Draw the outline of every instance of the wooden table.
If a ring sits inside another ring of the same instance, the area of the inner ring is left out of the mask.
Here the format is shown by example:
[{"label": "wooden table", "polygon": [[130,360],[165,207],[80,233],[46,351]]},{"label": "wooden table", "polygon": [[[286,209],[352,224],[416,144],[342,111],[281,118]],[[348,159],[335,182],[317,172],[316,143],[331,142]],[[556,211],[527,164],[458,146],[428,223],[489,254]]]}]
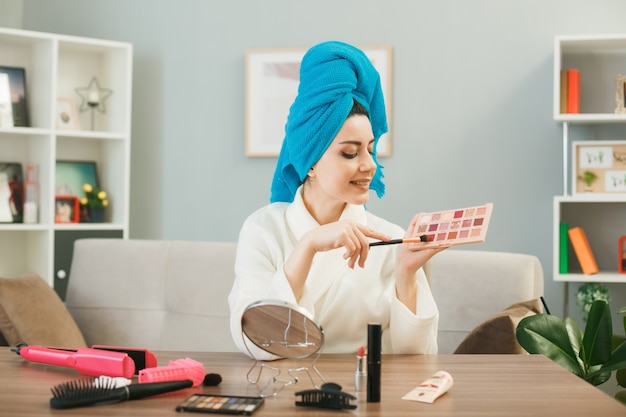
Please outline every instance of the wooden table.
[{"label": "wooden table", "polygon": [[[365,392],[358,393],[357,409],[353,411],[339,411],[298,407],[294,406],[295,392],[312,388],[309,379],[300,378],[298,383],[286,387],[275,397],[266,398],[265,404],[253,415],[280,417],[299,415],[308,416],[366,415],[390,417],[399,416],[540,416],[626,416],[626,407],[600,390],[566,371],[545,357],[536,355],[383,355],[381,403],[367,403]],[[219,373],[224,379],[219,386],[190,388],[156,397],[113,404],[54,411],[49,407],[50,387],[82,376],[72,369],[29,363],[5,347],[0,347],[0,416],[23,417],[56,416],[183,416],[174,407],[194,392],[219,394],[256,396],[259,388],[247,382],[246,376],[254,362],[241,353],[155,352],[161,366],[172,360],[188,357],[203,363],[207,373]],[[432,404],[404,401],[400,398],[439,369],[449,371],[454,379],[454,387]],[[341,384],[345,392],[354,394],[353,375],[355,368],[355,357],[351,355],[322,355],[318,362],[318,368],[326,380]],[[271,363],[285,370],[293,367],[310,365],[310,361],[283,360]]]}]

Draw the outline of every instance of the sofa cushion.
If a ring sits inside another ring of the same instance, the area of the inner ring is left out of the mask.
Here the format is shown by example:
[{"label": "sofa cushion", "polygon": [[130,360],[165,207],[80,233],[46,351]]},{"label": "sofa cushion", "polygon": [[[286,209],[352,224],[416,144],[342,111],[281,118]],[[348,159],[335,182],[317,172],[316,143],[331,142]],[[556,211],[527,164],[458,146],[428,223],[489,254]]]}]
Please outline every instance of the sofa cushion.
[{"label": "sofa cushion", "polygon": [[0,331],[10,346],[15,346],[21,343],[32,345],[72,348],[86,347],[86,343],[74,320],[57,294],[41,277],[33,273],[11,278],[0,278]]},{"label": "sofa cushion", "polygon": [[470,332],[463,340],[454,352],[456,354],[521,354],[526,352],[518,343],[516,337],[516,329],[519,322],[525,317],[532,315],[541,313],[542,306],[539,299],[531,300],[514,304],[503,310],[489,317]]}]

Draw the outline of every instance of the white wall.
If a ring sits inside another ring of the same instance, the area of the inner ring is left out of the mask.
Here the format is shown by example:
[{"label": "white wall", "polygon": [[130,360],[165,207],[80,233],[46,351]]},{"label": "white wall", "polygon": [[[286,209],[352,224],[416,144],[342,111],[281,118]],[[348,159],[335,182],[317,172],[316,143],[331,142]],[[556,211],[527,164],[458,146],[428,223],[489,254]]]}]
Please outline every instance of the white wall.
[{"label": "white wall", "polygon": [[22,28],[23,0],[0,0],[0,27],[13,28]]},{"label": "white wall", "polygon": [[[374,196],[369,209],[404,226],[416,211],[442,209],[494,201],[495,212],[486,243],[465,249],[525,252],[539,256],[546,273],[546,298],[554,314],[563,310],[563,285],[552,282],[552,196],[561,193],[561,129],[552,119],[552,77],[553,37],[558,34],[609,33],[623,32],[626,3],[622,0],[439,0],[319,0],[314,2],[222,0],[111,0],[98,2],[75,0],[24,0],[24,28],[133,42],[135,48],[132,164],[131,237],[203,240],[235,240],[245,216],[268,201],[275,159],[244,158],[244,53],[249,48],[307,47],[322,40],[337,39],[361,45],[390,44],[393,48],[393,156],[384,159],[387,194],[381,201]],[[612,137],[626,137],[626,129],[616,126]],[[625,287],[615,286],[615,291],[625,293]],[[571,301],[570,312],[577,309]]]}]

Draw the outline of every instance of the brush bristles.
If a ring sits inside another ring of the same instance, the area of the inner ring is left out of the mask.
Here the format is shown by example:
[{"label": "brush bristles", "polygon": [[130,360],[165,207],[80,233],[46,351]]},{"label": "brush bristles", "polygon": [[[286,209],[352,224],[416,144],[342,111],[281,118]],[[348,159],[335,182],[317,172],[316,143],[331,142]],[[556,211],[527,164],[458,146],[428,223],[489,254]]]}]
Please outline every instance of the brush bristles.
[{"label": "brush bristles", "polygon": [[116,388],[115,382],[111,380],[102,382],[96,384],[94,379],[83,379],[72,381],[62,384],[56,386],[51,389],[53,397],[50,401],[51,407],[57,409],[77,407],[104,402],[120,401],[126,398],[126,390],[123,388]]}]

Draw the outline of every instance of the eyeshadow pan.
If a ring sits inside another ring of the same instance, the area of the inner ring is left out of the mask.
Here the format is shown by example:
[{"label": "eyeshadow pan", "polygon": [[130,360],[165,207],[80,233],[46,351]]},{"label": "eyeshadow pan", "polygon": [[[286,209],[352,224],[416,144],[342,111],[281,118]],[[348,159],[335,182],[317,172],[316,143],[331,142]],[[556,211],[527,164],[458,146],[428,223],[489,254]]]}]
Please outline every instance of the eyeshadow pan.
[{"label": "eyeshadow pan", "polygon": [[437,223],[433,223],[432,225],[431,223],[428,229],[429,232],[434,231],[436,231],[438,227],[438,224]]},{"label": "eyeshadow pan", "polygon": [[478,226],[483,224],[484,218],[478,218],[474,219],[474,226]]},{"label": "eyeshadow pan", "polygon": [[470,219],[464,219],[462,223],[462,227],[470,227],[472,224],[472,220]]},{"label": "eyeshadow pan", "polygon": [[432,221],[439,221],[441,217],[441,213],[434,213],[432,216]]},{"label": "eyeshadow pan", "polygon": [[459,218],[463,217],[464,210],[458,210],[454,212],[454,218]]}]

